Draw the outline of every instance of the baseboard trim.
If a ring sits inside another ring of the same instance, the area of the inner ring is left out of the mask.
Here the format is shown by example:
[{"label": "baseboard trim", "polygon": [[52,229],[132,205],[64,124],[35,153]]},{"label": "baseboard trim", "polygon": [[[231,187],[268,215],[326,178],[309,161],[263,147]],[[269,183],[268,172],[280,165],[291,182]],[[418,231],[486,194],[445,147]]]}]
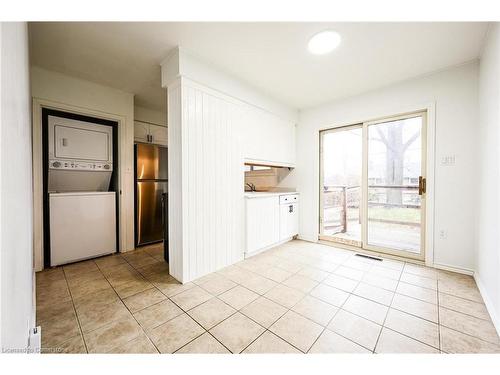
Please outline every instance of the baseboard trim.
[{"label": "baseboard trim", "polygon": [[473,275],[480,293],[486,306],[488,312],[494,325],[497,332],[500,337],[500,315],[494,306],[479,276],[475,271]]},{"label": "baseboard trim", "polygon": [[301,240],[314,243],[318,243],[318,238],[313,236],[303,236],[299,234],[297,238],[300,240]]},{"label": "baseboard trim", "polygon": [[472,276],[474,275],[474,270],[470,269],[457,267],[444,264],[435,263],[431,266],[429,264],[429,267],[434,267],[434,268],[442,270],[449,271],[453,272],[467,275]]},{"label": "baseboard trim", "polygon": [[269,246],[256,250],[250,253],[246,252],[244,254],[244,259],[247,259],[259,254],[270,249],[283,244],[292,240],[293,238],[294,237],[289,237],[291,238],[288,238],[279,242],[273,244]]},{"label": "baseboard trim", "polygon": [[363,254],[379,257],[383,259],[393,260],[406,263],[416,264],[421,266],[425,265],[423,260],[413,259],[391,254],[383,253],[371,250],[364,249],[360,248],[347,244],[337,243],[333,241],[324,240],[320,240],[316,241],[316,242],[322,245],[346,250],[351,251],[354,253],[358,253]]}]

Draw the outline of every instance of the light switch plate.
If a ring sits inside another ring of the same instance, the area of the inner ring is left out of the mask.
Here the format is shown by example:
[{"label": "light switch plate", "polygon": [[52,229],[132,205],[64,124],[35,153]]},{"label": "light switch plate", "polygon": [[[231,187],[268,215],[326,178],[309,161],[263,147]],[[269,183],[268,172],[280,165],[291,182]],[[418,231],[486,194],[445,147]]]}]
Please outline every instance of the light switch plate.
[{"label": "light switch plate", "polygon": [[447,156],[443,156],[441,160],[441,164],[444,166],[451,166],[455,165],[455,155],[445,155]]}]

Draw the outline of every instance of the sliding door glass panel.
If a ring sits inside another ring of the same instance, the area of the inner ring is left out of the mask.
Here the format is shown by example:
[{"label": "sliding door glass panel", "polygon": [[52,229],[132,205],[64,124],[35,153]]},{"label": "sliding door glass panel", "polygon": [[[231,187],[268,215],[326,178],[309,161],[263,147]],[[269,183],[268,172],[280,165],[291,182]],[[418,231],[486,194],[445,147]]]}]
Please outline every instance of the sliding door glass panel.
[{"label": "sliding door glass panel", "polygon": [[358,126],[327,131],[322,133],[322,157],[321,206],[322,210],[321,221],[321,234],[334,241],[361,247],[361,190],[362,168],[362,128]]},{"label": "sliding door glass panel", "polygon": [[423,116],[414,117],[368,125],[367,129],[368,143],[367,178],[367,246],[390,249],[417,254],[421,254],[422,242],[422,201],[419,192],[419,178],[422,174],[423,162],[422,158],[423,152],[422,142],[423,124]]}]

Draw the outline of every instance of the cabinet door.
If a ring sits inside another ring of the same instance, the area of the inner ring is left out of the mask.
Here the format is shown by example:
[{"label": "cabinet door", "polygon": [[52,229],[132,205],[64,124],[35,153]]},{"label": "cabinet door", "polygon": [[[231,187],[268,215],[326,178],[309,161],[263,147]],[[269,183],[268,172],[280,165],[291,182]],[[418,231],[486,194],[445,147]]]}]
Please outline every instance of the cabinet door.
[{"label": "cabinet door", "polygon": [[283,241],[292,237],[298,234],[298,203],[292,203],[290,204],[284,204],[280,205],[280,241]]},{"label": "cabinet door", "polygon": [[241,139],[242,151],[245,159],[257,161],[273,165],[295,165],[295,127],[292,122],[283,120],[279,117],[251,106],[242,106],[239,120],[242,124],[238,135]]},{"label": "cabinet door", "polygon": [[151,142],[155,144],[167,146],[167,134],[168,132],[166,127],[154,125],[150,125],[150,128]]},{"label": "cabinet door", "polygon": [[263,197],[261,198],[247,199],[246,202],[247,232],[246,230],[247,245],[246,252],[250,253],[272,245],[275,243],[279,242],[279,197]]},{"label": "cabinet door", "polygon": [[293,208],[293,211],[289,214],[288,229],[289,237],[294,237],[292,236],[298,235],[299,217],[299,207],[298,203],[293,203],[295,204],[292,204]]},{"label": "cabinet door", "polygon": [[139,121],[135,121],[134,124],[134,140],[138,142],[149,142],[148,137],[148,136],[150,132],[150,125]]}]

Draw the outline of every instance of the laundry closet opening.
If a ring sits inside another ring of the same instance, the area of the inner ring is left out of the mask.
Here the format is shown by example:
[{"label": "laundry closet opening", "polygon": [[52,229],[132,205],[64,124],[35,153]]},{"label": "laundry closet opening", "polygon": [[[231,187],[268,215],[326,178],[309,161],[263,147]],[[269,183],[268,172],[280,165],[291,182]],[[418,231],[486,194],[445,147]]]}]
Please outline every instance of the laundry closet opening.
[{"label": "laundry closet opening", "polygon": [[118,122],[114,121],[51,109],[42,108],[42,152],[43,174],[43,234],[44,264],[45,268],[71,263],[100,256],[119,252],[119,194]]}]

